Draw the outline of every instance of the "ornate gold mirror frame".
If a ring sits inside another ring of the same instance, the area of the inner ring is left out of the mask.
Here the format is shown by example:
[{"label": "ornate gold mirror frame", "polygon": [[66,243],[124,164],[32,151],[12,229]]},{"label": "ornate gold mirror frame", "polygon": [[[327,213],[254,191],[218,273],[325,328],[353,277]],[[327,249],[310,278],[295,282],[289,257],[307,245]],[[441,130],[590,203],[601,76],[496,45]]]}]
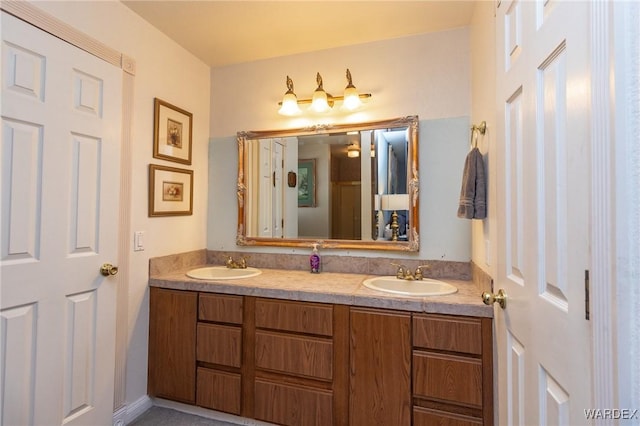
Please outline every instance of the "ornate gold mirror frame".
[{"label": "ornate gold mirror frame", "polygon": [[[238,153],[238,175],[237,182],[238,222],[236,243],[240,246],[304,247],[311,247],[317,243],[321,248],[338,249],[354,249],[396,251],[412,252],[419,251],[419,191],[418,158],[418,116],[409,116],[401,118],[353,124],[327,125],[319,125],[303,128],[268,131],[246,131],[237,133]],[[246,176],[248,167],[246,154],[248,141],[266,138],[278,138],[326,134],[406,127],[408,128],[407,183],[407,190],[409,198],[407,241],[373,240],[353,240],[306,238],[282,238],[250,237],[246,235],[246,209],[245,203],[247,188]]]}]

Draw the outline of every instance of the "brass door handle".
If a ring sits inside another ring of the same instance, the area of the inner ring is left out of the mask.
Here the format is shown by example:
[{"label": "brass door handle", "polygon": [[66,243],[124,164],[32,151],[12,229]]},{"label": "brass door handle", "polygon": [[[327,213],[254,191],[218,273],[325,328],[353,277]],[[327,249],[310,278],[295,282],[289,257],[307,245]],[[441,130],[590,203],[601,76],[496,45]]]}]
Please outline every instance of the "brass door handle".
[{"label": "brass door handle", "polygon": [[506,309],[507,299],[507,295],[503,289],[499,289],[497,295],[489,292],[482,292],[482,299],[485,305],[491,305],[497,301],[502,309]]},{"label": "brass door handle", "polygon": [[115,275],[118,273],[118,267],[108,263],[104,263],[101,267],[100,269],[100,273],[104,276],[108,276]]}]

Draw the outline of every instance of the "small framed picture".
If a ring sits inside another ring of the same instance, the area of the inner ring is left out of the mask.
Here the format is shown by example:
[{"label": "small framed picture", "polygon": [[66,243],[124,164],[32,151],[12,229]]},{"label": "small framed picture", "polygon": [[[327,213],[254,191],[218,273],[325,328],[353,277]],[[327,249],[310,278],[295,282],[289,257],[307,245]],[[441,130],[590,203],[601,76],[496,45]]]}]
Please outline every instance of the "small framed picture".
[{"label": "small framed picture", "polygon": [[192,215],[193,209],[193,171],[189,170],[150,164],[149,169],[149,217],[160,216]]},{"label": "small framed picture", "polygon": [[154,102],[154,138],[153,157],[190,165],[192,161],[192,114],[180,108],[159,99],[155,97]]},{"label": "small framed picture", "polygon": [[300,159],[298,162],[298,207],[316,207],[316,159]]}]

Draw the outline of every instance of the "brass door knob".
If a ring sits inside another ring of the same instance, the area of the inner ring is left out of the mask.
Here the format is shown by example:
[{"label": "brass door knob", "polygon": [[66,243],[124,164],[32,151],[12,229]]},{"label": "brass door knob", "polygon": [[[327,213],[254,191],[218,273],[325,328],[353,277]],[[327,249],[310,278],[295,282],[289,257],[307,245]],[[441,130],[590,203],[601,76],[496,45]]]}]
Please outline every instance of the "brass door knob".
[{"label": "brass door knob", "polygon": [[497,301],[502,309],[506,309],[507,299],[507,295],[503,289],[499,289],[498,293],[494,294],[489,292],[482,292],[482,299],[485,305],[491,305]]},{"label": "brass door knob", "polygon": [[103,276],[107,276],[116,275],[118,271],[118,267],[108,263],[106,263],[101,266],[100,271],[100,272]]}]

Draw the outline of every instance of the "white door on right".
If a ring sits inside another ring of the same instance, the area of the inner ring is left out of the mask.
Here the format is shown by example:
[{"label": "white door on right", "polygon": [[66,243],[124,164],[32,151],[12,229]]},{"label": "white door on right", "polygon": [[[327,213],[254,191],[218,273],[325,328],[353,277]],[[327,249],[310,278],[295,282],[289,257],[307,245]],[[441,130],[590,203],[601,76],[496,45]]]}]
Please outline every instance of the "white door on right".
[{"label": "white door on right", "polygon": [[585,300],[585,271],[589,269],[589,136],[590,100],[589,1],[506,1],[498,2],[496,11],[497,85],[497,163],[498,260],[495,290],[504,289],[508,296],[506,309],[495,307],[499,406],[499,425],[583,425],[591,423],[584,412],[592,405],[591,329]]}]

